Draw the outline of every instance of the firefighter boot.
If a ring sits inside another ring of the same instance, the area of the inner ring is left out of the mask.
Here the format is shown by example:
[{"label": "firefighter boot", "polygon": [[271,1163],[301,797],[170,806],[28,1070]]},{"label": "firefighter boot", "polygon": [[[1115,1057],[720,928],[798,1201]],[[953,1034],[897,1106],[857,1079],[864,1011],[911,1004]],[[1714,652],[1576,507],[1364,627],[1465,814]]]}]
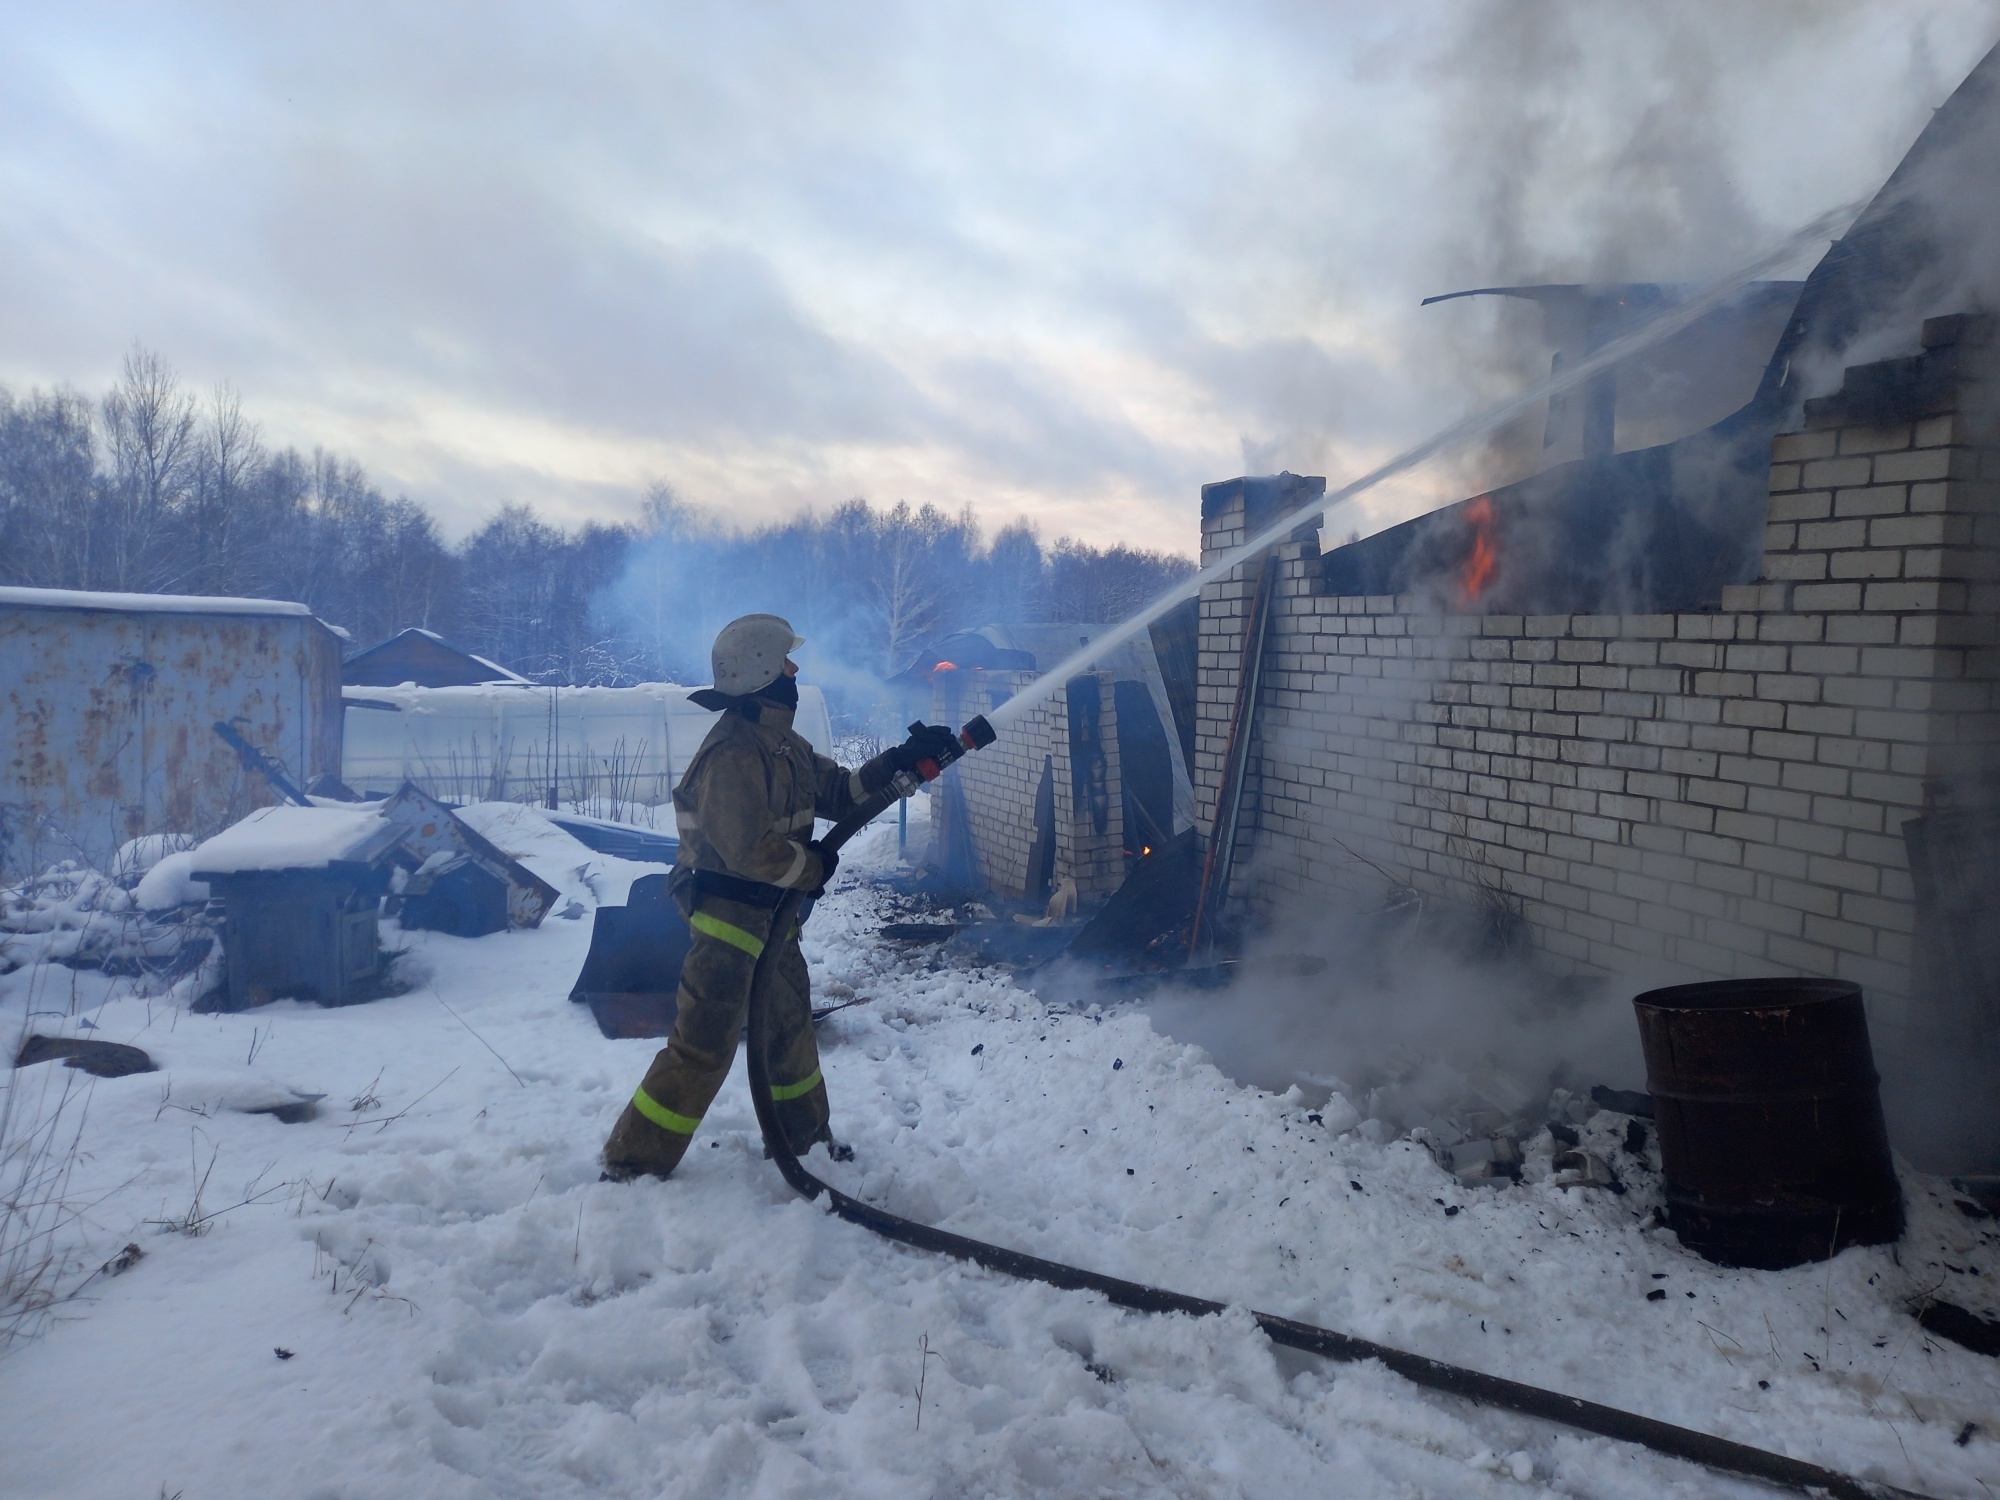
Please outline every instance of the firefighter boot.
[{"label": "firefighter boot", "polygon": [[642,1115],[635,1104],[628,1103],[611,1131],[602,1152],[603,1171],[601,1180],[626,1182],[645,1174],[663,1179],[669,1176],[687,1150],[692,1135],[667,1130]]}]

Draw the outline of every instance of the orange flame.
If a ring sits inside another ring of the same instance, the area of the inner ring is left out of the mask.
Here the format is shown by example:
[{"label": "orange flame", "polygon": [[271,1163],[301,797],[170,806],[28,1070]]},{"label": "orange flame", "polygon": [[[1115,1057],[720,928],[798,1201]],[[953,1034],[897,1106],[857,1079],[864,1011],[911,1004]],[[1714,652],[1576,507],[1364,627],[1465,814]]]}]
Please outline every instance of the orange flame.
[{"label": "orange flame", "polygon": [[1498,562],[1494,541],[1495,512],[1489,495],[1480,495],[1467,505],[1465,515],[1473,530],[1473,547],[1461,573],[1459,584],[1458,604],[1462,609],[1477,601],[1491,580]]},{"label": "orange flame", "polygon": [[957,670],[957,664],[947,660],[941,660],[934,665],[932,672],[937,672],[951,670]]}]

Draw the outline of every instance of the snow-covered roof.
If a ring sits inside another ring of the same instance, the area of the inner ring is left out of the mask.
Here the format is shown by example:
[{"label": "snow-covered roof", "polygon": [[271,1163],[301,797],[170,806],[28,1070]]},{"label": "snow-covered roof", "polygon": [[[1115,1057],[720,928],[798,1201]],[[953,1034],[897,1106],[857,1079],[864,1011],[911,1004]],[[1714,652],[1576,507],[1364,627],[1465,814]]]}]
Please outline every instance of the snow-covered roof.
[{"label": "snow-covered roof", "polygon": [[241,821],[202,843],[193,851],[192,870],[197,878],[260,871],[323,869],[334,863],[370,862],[401,838],[401,830],[384,820],[375,808],[355,809],[279,805],[256,810]]},{"label": "snow-covered roof", "polygon": [[[529,688],[513,685],[419,687],[346,685],[341,778],[356,790],[388,793],[412,778],[436,794],[455,800],[490,797],[494,775],[541,796],[547,785],[546,758],[552,738],[562,767],[617,765],[619,775],[638,778],[633,795],[649,804],[664,802],[717,720],[715,714],[692,701],[690,688],[665,682],[622,687]],[[793,726],[820,754],[832,756],[836,750],[824,693],[815,685],[802,686]]]},{"label": "snow-covered roof", "polygon": [[517,684],[532,684],[532,680],[524,676],[476,654],[468,653],[473,661],[491,669],[494,674],[494,681]]},{"label": "snow-covered roof", "polygon": [[256,598],[108,592],[17,587],[0,587],[0,607],[42,608],[126,612],[310,617],[313,611],[303,603]]},{"label": "snow-covered roof", "polygon": [[[371,686],[394,685],[398,671],[411,671],[410,681],[418,685],[434,687],[503,683],[520,686],[534,686],[529,678],[452,643],[435,632],[421,627],[407,627],[381,642],[348,658],[343,667],[343,680],[350,685]],[[459,669],[439,678],[439,663],[457,663]],[[411,646],[421,647],[412,659]]]},{"label": "snow-covered roof", "polygon": [[[690,701],[694,688],[663,682],[646,682],[623,687],[577,686],[551,687],[503,681],[499,682],[431,687],[408,683],[382,686],[343,684],[343,701],[412,712],[447,712],[473,705],[529,705],[534,711],[544,712],[552,692],[558,695],[565,712],[655,701],[667,705],[670,711],[683,712],[712,723],[715,713]],[[536,690],[524,695],[522,686]],[[801,687],[802,694],[815,689]]]}]

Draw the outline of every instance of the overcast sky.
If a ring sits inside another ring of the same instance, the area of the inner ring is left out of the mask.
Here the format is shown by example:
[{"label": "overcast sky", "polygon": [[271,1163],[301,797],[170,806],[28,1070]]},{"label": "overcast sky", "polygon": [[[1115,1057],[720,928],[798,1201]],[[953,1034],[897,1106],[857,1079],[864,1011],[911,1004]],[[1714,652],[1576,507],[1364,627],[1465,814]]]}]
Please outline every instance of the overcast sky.
[{"label": "overcast sky", "polygon": [[[1826,207],[1872,190],[2000,29],[1996,0],[1350,4],[500,4],[12,4],[0,42],[0,383],[103,389],[134,339],[162,352],[194,386],[229,380],[272,443],[323,444],[361,460],[381,486],[429,502],[456,534],[512,500],[567,520],[628,517],[651,479],[746,522],[850,497],[974,506],[990,528],[1026,516],[1043,532],[1192,550],[1197,486],[1250,469],[1350,475],[1521,379],[1535,359],[1533,315],[1485,300],[1417,310],[1423,295],[1502,280],[1693,279],[1726,270]],[[1479,476],[1466,459],[1353,517],[1361,531]]]}]

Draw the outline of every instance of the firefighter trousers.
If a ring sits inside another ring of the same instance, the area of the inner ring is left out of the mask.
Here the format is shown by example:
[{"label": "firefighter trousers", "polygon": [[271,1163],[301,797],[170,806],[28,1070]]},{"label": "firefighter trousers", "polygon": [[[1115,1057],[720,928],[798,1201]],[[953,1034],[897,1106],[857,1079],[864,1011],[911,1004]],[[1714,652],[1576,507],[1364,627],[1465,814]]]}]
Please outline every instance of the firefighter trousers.
[{"label": "firefighter trousers", "polygon": [[[679,1163],[731,1067],[747,1013],[758,959],[771,938],[772,911],[726,898],[698,895],[688,921],[695,937],[681,972],[675,1028],[615,1125],[604,1149],[604,1166],[615,1175],[642,1173],[666,1177]],[[807,971],[795,927],[776,938],[780,945],[766,969],[762,999],[768,1019],[767,1070],[778,1119],[794,1151],[803,1154],[814,1142],[828,1139],[829,1108],[812,1027]]]}]

